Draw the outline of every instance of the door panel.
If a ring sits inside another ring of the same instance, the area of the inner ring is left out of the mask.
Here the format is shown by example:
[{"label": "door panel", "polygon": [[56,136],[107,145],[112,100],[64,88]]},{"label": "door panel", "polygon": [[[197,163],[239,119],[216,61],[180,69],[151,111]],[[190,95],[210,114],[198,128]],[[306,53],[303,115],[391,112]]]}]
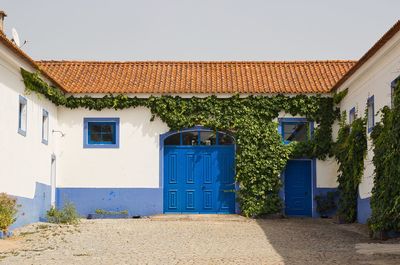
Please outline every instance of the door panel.
[{"label": "door panel", "polygon": [[164,212],[191,213],[234,213],[235,209],[234,156],[234,145],[228,146],[166,146],[164,156]]},{"label": "door panel", "polygon": [[285,212],[287,215],[300,216],[312,216],[312,200],[311,179],[312,175],[311,166],[311,160],[289,160],[286,167],[285,172]]}]

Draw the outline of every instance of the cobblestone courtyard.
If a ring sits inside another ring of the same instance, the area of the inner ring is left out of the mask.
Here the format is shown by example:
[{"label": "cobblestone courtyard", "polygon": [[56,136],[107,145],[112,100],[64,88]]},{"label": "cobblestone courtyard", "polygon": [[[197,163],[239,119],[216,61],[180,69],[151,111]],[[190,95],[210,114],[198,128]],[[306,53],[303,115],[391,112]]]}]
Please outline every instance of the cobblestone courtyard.
[{"label": "cobblestone courtyard", "polygon": [[359,225],[336,225],[331,220],[311,219],[251,220],[240,217],[204,218],[161,218],[148,219],[104,220],[83,220],[78,226],[61,226],[42,223],[31,225],[17,231],[13,239],[0,241],[0,264],[164,264],[400,264],[400,242],[395,240],[385,242],[373,241],[368,238],[365,226]]}]

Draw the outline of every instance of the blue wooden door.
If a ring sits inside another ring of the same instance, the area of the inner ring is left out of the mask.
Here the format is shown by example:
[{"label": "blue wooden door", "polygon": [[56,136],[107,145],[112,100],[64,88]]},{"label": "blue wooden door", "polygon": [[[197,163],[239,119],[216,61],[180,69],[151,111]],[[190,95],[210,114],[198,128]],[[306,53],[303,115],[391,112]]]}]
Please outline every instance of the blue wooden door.
[{"label": "blue wooden door", "polygon": [[234,213],[235,209],[234,158],[234,145],[227,145],[225,146],[165,146],[164,161],[164,213]]},{"label": "blue wooden door", "polygon": [[293,216],[312,216],[312,208],[311,175],[311,161],[307,160],[289,160],[286,167],[285,172],[285,178],[284,182],[285,192],[285,211],[286,215]]}]

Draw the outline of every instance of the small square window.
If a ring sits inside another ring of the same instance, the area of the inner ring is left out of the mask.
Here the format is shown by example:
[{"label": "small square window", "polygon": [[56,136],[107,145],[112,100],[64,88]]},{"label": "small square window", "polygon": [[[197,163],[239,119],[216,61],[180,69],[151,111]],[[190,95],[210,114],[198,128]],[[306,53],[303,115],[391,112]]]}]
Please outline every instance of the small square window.
[{"label": "small square window", "polygon": [[27,101],[25,97],[19,96],[19,107],[18,126],[18,133],[24,136],[26,136],[27,128]]},{"label": "small square window", "polygon": [[84,148],[119,148],[119,118],[84,118]]},{"label": "small square window", "polygon": [[303,142],[309,140],[310,136],[308,122],[282,122],[282,134],[284,142],[290,142],[294,141],[299,142]]},{"label": "small square window", "polygon": [[371,132],[375,124],[374,117],[375,119],[374,106],[374,96],[371,96],[367,101],[367,118],[368,128],[368,132]]},{"label": "small square window", "polygon": [[48,144],[49,128],[49,115],[47,111],[43,109],[42,114],[42,143],[47,145]]},{"label": "small square window", "polygon": [[354,107],[350,110],[349,115],[349,124],[352,124],[357,117],[356,116],[355,107]]}]

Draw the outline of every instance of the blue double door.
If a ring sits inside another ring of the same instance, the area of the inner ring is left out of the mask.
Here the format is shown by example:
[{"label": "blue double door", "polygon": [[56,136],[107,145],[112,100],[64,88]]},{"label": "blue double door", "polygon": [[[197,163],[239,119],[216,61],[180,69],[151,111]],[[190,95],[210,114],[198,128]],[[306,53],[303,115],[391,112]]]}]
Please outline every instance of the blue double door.
[{"label": "blue double door", "polygon": [[311,160],[289,160],[286,166],[284,177],[285,203],[285,214],[289,216],[312,216],[312,173]]},{"label": "blue double door", "polygon": [[235,213],[235,192],[234,169],[234,145],[215,145],[213,146],[165,146],[164,155],[164,213]]}]

